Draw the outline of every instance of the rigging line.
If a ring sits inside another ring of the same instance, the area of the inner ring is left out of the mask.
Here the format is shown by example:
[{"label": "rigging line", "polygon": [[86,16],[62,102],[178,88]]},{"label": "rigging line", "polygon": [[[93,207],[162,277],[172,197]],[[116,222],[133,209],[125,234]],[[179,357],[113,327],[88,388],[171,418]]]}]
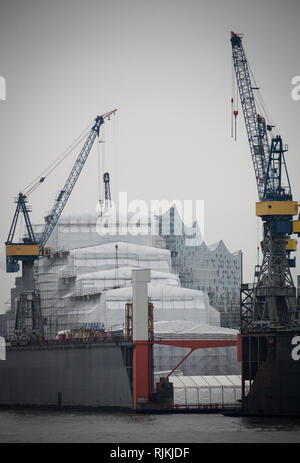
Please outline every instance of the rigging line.
[{"label": "rigging line", "polygon": [[232,61],[231,72],[231,84],[232,88],[231,89],[232,97],[234,97],[235,91],[235,74],[233,62]]},{"label": "rigging line", "polygon": [[100,138],[97,143],[97,172],[98,180],[98,199],[99,201],[102,199],[101,196],[101,187],[102,183],[101,174],[101,160],[100,143],[101,143]]},{"label": "rigging line", "polygon": [[115,202],[117,201],[118,189],[118,141],[117,136],[118,138],[118,117],[116,120],[117,115],[115,118],[114,116],[114,122],[112,126],[113,128],[113,147],[114,167],[114,182],[113,180],[114,189],[113,187],[114,193],[114,198]]},{"label": "rigging line", "polygon": [[45,169],[41,173],[41,174],[32,181],[26,188],[30,186],[36,181],[40,179],[42,175],[43,175],[48,171],[49,171],[47,175],[49,175],[56,167],[58,165],[74,150],[83,139],[86,135],[88,131],[86,128],[85,130],[67,149],[55,160]]},{"label": "rigging line", "polygon": [[77,141],[76,145],[74,145],[72,149],[65,154],[64,157],[59,160],[58,161],[50,170],[47,175],[49,175],[55,170],[57,166],[61,164],[61,163],[82,141],[86,136],[86,133],[84,133],[81,138]]},{"label": "rigging line", "polygon": [[259,114],[263,115],[267,115],[265,111],[260,97],[261,97],[258,85],[251,67],[249,63],[248,58],[246,57],[248,64],[249,70],[251,77],[251,86],[256,88],[257,90],[254,92],[253,93],[256,105],[258,107],[259,113]]},{"label": "rigging line", "polygon": [[106,166],[106,148],[105,146],[106,142],[105,137],[106,139],[106,132],[105,125],[103,125],[102,132],[101,149],[101,163],[102,173],[104,174]]},{"label": "rigging line", "polygon": [[246,55],[245,50],[244,52],[247,62],[248,66],[251,77],[252,83],[251,81],[252,87],[258,88],[257,93],[257,95],[259,95],[261,99],[261,97],[259,89],[259,85],[258,85],[253,72],[249,61],[247,56]]},{"label": "rigging line", "polygon": [[260,225],[258,216],[257,219],[257,265],[259,265],[259,257],[260,241]]},{"label": "rigging line", "polygon": [[238,111],[239,103],[239,89],[237,83],[235,85],[235,93],[236,91],[235,100],[235,110]]},{"label": "rigging line", "polygon": [[[276,125],[273,119],[265,101],[259,89],[259,87],[257,84],[254,74],[250,65],[248,61],[248,64],[251,76],[255,87],[258,88],[257,92],[255,95],[255,97],[256,103],[260,102],[261,107],[263,110],[264,114],[265,114],[267,119],[270,124],[276,127]],[[279,133],[277,128],[275,128],[275,132]]]},{"label": "rigging line", "polygon": [[92,125],[90,122],[89,124],[81,133],[72,143],[72,144],[67,147],[47,168],[43,170],[39,176],[35,177],[33,181],[26,186],[22,191],[26,190],[38,180],[54,165],[58,162],[60,158],[65,157],[74,149],[86,134],[88,130],[91,126]]},{"label": "rigging line", "polygon": [[277,128],[277,124],[276,124],[271,116],[271,115],[265,102],[265,101],[260,93],[259,94],[261,101],[264,107],[264,110],[267,115],[268,120],[270,124],[274,126],[274,132],[278,134],[279,136],[279,129]]},{"label": "rigging line", "polygon": [[39,186],[42,182],[40,181],[38,182],[31,187],[30,189],[25,192],[25,196],[27,197],[31,195],[31,193],[33,193]]},{"label": "rigging line", "polygon": [[232,61],[231,72],[231,138],[233,138],[233,125],[234,113],[233,115],[234,107],[235,89],[235,85],[234,66]]},{"label": "rigging line", "polygon": [[263,117],[265,114],[265,113],[264,109],[261,104],[261,103],[256,94],[254,94],[254,98],[255,102],[258,112],[258,114],[262,115]]},{"label": "rigging line", "polygon": [[[251,87],[259,88],[258,87],[258,86],[253,72],[248,59],[246,55],[245,50],[244,53],[247,63],[250,75],[250,81]],[[259,114],[265,114],[266,112],[264,109],[263,104],[258,98],[259,95],[260,97],[260,93],[258,89],[257,91],[258,93],[258,97],[256,92],[253,92],[254,99],[258,110],[259,112]]]},{"label": "rigging line", "polygon": [[274,121],[269,110],[265,101],[259,89],[257,92],[257,97],[258,97],[266,115],[270,123],[270,124],[275,125]]},{"label": "rigging line", "polygon": [[265,115],[267,119],[270,124],[275,125],[270,113],[268,109],[260,91],[258,89],[256,96],[257,101],[259,101],[261,106],[263,109]]},{"label": "rigging line", "polygon": [[[56,164],[52,163],[41,175],[45,174],[48,170],[47,176],[47,177],[65,160],[84,139],[86,137],[87,131],[77,142],[72,148],[72,149],[65,153],[65,154],[61,159],[57,160]],[[26,190],[24,194],[27,196],[37,189],[40,184],[45,180],[46,176],[44,177],[38,177],[38,179],[34,185],[28,190]],[[50,171],[47,169],[51,167]]]},{"label": "rigging line", "polygon": [[239,94],[238,85],[235,85],[235,97],[234,95],[235,100],[235,104],[233,105],[234,109],[234,139],[236,142],[237,136],[237,120],[238,112],[239,98]]}]

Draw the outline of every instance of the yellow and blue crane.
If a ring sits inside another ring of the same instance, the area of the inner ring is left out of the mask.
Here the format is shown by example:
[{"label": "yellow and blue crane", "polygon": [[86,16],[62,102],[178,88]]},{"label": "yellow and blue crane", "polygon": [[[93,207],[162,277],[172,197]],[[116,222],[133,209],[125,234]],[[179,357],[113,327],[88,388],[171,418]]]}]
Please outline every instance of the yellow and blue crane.
[{"label": "yellow and blue crane", "polygon": [[[99,137],[100,128],[104,121],[117,111],[117,108],[111,111],[96,117],[92,127],[73,166],[63,187],[60,191],[52,207],[50,212],[45,218],[45,222],[39,239],[36,239],[29,215],[30,209],[27,204],[28,202],[28,195],[40,184],[44,182],[45,178],[44,175],[24,193],[20,192],[16,200],[17,205],[6,243],[6,271],[9,273],[19,272],[20,268],[19,262],[22,262],[22,292],[18,297],[16,313],[15,328],[15,332],[16,338],[28,340],[33,335],[43,336],[43,323],[39,306],[39,296],[34,289],[33,274],[34,263],[39,257],[47,255],[51,250],[46,244],[60,217],[83,168],[96,138]],[[21,242],[15,242],[15,237],[16,227],[20,214],[23,215],[26,229],[26,234]]]},{"label": "yellow and blue crane", "polygon": [[[252,159],[257,187],[259,200],[256,204],[256,215],[263,220],[263,238],[261,244],[263,257],[262,262],[256,269],[256,282],[254,286],[242,285],[242,330],[259,331],[271,328],[289,328],[300,323],[299,312],[296,301],[296,289],[293,282],[290,268],[295,266],[295,258],[291,258],[291,253],[297,249],[297,240],[291,237],[293,233],[300,235],[300,218],[293,220],[294,216],[298,215],[298,202],[293,200],[290,182],[285,157],[287,146],[283,142],[279,133],[273,133],[274,125],[267,123],[268,110],[265,115],[257,113],[255,92],[259,90],[253,76],[244,51],[241,34],[231,33],[231,39],[233,63]],[[271,133],[270,142],[268,133]],[[233,114],[236,118],[237,111]]]},{"label": "yellow and blue crane", "polygon": [[[34,260],[47,253],[46,244],[57,223],[75,185],[77,181],[90,152],[96,137],[99,136],[100,128],[106,118],[118,111],[116,109],[100,116],[97,116],[88,136],[73,166],[65,183],[53,205],[51,211],[45,218],[45,223],[39,240],[36,239],[30,220],[29,215],[30,209],[27,205],[27,195],[20,192],[16,201],[17,206],[6,243],[6,271],[10,273],[19,271],[19,261],[25,262]],[[14,242],[16,227],[20,213],[22,213],[24,217],[27,235],[22,242]],[[45,177],[41,177],[39,181],[40,183],[44,181]]]}]

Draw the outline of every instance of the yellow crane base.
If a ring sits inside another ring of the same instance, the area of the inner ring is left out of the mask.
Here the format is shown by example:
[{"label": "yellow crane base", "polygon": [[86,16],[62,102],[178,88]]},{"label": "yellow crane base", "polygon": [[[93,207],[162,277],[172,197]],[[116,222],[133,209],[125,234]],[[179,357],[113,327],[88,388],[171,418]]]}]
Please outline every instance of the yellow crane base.
[{"label": "yellow crane base", "polygon": [[296,251],[297,249],[297,239],[287,239],[286,242],[286,250],[291,251]]},{"label": "yellow crane base", "polygon": [[256,215],[262,217],[262,216],[279,215],[298,215],[298,203],[295,201],[263,201],[256,203]]},{"label": "yellow crane base", "polygon": [[40,254],[40,250],[39,245],[25,244],[12,244],[10,245],[6,245],[6,256],[15,256],[13,257],[20,256],[39,256]]},{"label": "yellow crane base", "polygon": [[300,233],[300,220],[296,220],[294,221],[293,222],[293,233]]}]

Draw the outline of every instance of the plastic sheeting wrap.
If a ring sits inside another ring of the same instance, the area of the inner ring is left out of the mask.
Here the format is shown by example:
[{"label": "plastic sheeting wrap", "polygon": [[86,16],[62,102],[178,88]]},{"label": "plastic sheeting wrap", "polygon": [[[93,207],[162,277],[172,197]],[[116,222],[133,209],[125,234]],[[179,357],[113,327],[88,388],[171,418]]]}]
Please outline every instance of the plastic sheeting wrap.
[{"label": "plastic sheeting wrap", "polygon": [[[110,211],[104,211],[102,218],[100,212],[94,211],[77,213],[66,213],[61,217],[47,243],[52,249],[61,249],[70,250],[87,246],[92,246],[115,242],[119,240],[134,244],[138,242],[140,245],[165,248],[165,242],[162,237],[158,235],[158,223],[154,216],[151,223],[151,217],[147,215],[139,217],[140,221],[139,232],[138,236],[130,232],[130,224],[135,224],[133,214],[128,212],[128,216],[123,215],[114,209]],[[44,225],[38,225],[32,225],[36,236],[38,240]],[[99,234],[99,230],[104,222],[110,225]],[[128,232],[124,233],[126,227]]]},{"label": "plastic sheeting wrap", "polygon": [[[225,268],[221,278],[219,267],[223,265],[223,260],[235,262],[236,256],[223,249],[223,243],[206,247],[197,224],[191,228],[184,226],[175,206],[173,219],[171,220],[172,208],[160,216],[155,216],[146,213],[139,217],[138,234],[131,234],[130,226],[136,223],[135,213],[124,214],[116,208],[80,213],[64,214],[60,219],[48,243],[53,249],[67,250],[69,255],[51,259],[45,258],[38,261],[36,275],[36,286],[41,295],[41,306],[43,314],[52,327],[59,325],[65,321],[69,322],[73,313],[74,324],[87,323],[93,320],[109,323],[107,328],[116,323],[123,324],[123,304],[131,297],[130,291],[106,294],[107,290],[112,291],[118,287],[128,289],[130,285],[129,273],[134,268],[148,268],[152,270],[152,284],[159,284],[167,289],[161,292],[153,302],[157,313],[156,321],[177,319],[210,324],[215,326],[220,325],[220,313],[209,306],[207,293],[198,291],[199,287],[211,292],[215,285],[221,292],[228,288],[230,281],[239,275],[238,268],[229,266]],[[171,240],[183,238],[183,243],[170,246],[174,255],[166,247],[166,238]],[[181,281],[185,287],[197,289],[190,290],[180,287],[178,275],[173,275],[172,262],[177,270],[181,272]],[[99,234],[99,225],[107,225],[105,234]],[[35,226],[36,237],[41,230],[41,226]],[[49,331],[49,325],[45,325],[45,332]],[[195,236],[185,242],[195,231]],[[109,308],[113,310],[110,317],[108,313]],[[169,235],[172,228],[175,235]],[[175,290],[169,292],[170,285]],[[96,320],[100,316],[106,320]],[[159,276],[153,272],[161,272]]]},{"label": "plastic sheeting wrap", "polygon": [[[127,287],[132,285],[132,273],[133,267],[120,267],[122,268],[80,274],[76,277],[75,286],[78,291],[84,294],[90,289],[94,288],[102,291],[112,289],[117,285],[120,287]],[[152,284],[166,284],[172,286],[179,286],[180,284],[178,276],[172,273],[160,272],[151,269],[151,278]]]},{"label": "plastic sheeting wrap", "polygon": [[[193,322],[202,322],[200,323],[220,325],[220,315],[214,308],[210,306],[208,296],[201,291],[193,290],[175,286],[149,283],[148,288],[148,294],[154,306],[154,322],[162,321],[183,320]],[[117,323],[124,319],[124,309],[126,302],[132,300],[132,287],[127,287],[104,292],[103,299],[100,305],[100,313],[105,319],[105,323],[108,325]]]},{"label": "plastic sheeting wrap", "polygon": [[193,406],[214,404],[221,405],[232,405],[237,403],[241,398],[241,375],[235,375],[199,376],[177,376],[171,375],[168,380],[173,384],[174,394],[174,405],[183,406]]},{"label": "plastic sheeting wrap", "polygon": [[[150,299],[154,306],[155,336],[161,339],[232,339],[237,332],[220,328],[220,313],[210,305],[207,293],[200,290],[181,287],[179,276],[174,273],[174,268],[179,269],[177,259],[181,258],[188,265],[194,261],[193,273],[188,275],[192,282],[195,276],[194,270],[201,267],[201,284],[207,280],[208,274],[205,261],[209,261],[216,280],[217,267],[222,263],[223,255],[219,255],[222,249],[218,246],[213,254],[206,247],[198,231],[195,236],[198,251],[186,243],[176,248],[176,266],[172,267],[171,251],[166,248],[165,240],[160,236],[150,234],[154,231],[149,228],[149,217],[145,216],[141,221],[140,226],[141,231],[149,231],[149,235],[122,235],[110,234],[101,237],[96,231],[96,223],[99,219],[99,212],[64,215],[59,221],[48,244],[53,248],[61,250],[35,262],[35,286],[40,295],[41,310],[44,324],[44,334],[47,339],[55,338],[57,331],[66,329],[79,328],[91,323],[103,323],[107,330],[117,330],[123,327],[125,322],[125,304],[132,301],[132,270],[139,268],[151,268],[151,282],[148,286]],[[235,374],[240,371],[240,365],[236,361],[236,347],[222,347],[224,348],[199,349],[192,353],[181,367],[185,375]],[[153,352],[155,369],[173,369],[187,353],[188,349],[155,345]],[[193,388],[188,392],[190,401],[195,401],[200,389]],[[207,401],[208,389],[201,388],[201,397]],[[200,256],[203,261],[199,261],[198,248],[207,250]],[[174,232],[181,232],[181,222],[175,226]]]},{"label": "plastic sheeting wrap", "polygon": [[[171,269],[171,262],[170,251],[136,244],[117,242],[75,249],[65,253],[61,252],[39,260],[35,267],[35,285],[40,294],[41,308],[45,323],[44,330],[47,338],[53,337],[58,329],[66,329],[80,327],[88,323],[103,322],[107,330],[117,326],[122,327],[125,321],[125,305],[132,296],[132,270],[138,268],[150,268],[153,287],[157,285],[181,289],[178,275],[174,274]],[[130,291],[122,295],[122,289]],[[119,293],[117,288],[121,288]]]},{"label": "plastic sheeting wrap", "polygon": [[90,272],[102,270],[114,269],[118,267],[128,267],[149,268],[161,271],[170,272],[171,268],[171,254],[168,250],[133,244],[120,242],[116,242],[89,247],[84,247],[70,251],[71,259],[70,264],[74,266],[78,272],[83,273],[85,268]]},{"label": "plastic sheeting wrap", "polygon": [[173,320],[166,322],[167,321],[162,321],[155,323],[155,338],[158,339],[229,339],[236,339],[237,333],[238,335],[238,330],[200,323],[193,322],[180,320]]},{"label": "plastic sheeting wrap", "polygon": [[[122,232],[122,227],[131,223],[135,215],[123,216],[116,210],[104,210],[102,218],[99,211],[74,214],[65,214],[60,219],[53,234],[54,248],[67,251],[41,259],[36,263],[35,280],[37,289],[40,293],[42,315],[45,321],[45,333],[49,338],[57,328],[69,328],[68,324],[78,327],[87,323],[101,322],[105,324],[106,329],[116,326],[122,327],[125,321],[125,304],[132,299],[131,273],[133,268],[151,268],[151,283],[149,287],[149,295],[154,306],[154,321],[180,320],[216,326],[220,326],[220,313],[210,305],[207,293],[199,290],[181,287],[178,275],[173,273],[171,251],[165,248],[165,239],[155,233],[161,232],[160,226],[165,227],[168,214],[164,216],[161,225],[159,217],[152,217],[147,214],[140,218],[140,230],[149,234],[127,235]],[[108,217],[107,235],[99,236],[96,225],[105,223]],[[182,224],[180,220],[174,229],[176,233],[181,231]],[[203,242],[201,236],[196,233],[198,245]],[[155,229],[151,226],[154,218]],[[35,230],[38,235],[39,229],[38,225]]]}]

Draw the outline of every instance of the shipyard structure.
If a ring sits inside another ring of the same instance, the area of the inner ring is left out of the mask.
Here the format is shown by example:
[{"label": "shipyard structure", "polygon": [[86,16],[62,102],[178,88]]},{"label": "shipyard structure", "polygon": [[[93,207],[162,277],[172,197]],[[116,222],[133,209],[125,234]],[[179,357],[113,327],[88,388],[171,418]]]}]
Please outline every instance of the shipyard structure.
[{"label": "shipyard structure", "polygon": [[238,104],[233,95],[236,93],[240,99],[255,176],[258,198],[256,205],[256,216],[262,220],[262,238],[261,243],[262,259],[255,267],[254,282],[241,284],[241,326],[242,396],[242,413],[250,415],[300,415],[300,315],[299,294],[293,280],[291,269],[296,268],[296,258],[292,256],[297,249],[297,240],[295,236],[300,236],[300,218],[298,201],[294,201],[286,161],[286,154],[288,147],[284,142],[266,107],[248,62],[243,45],[242,34],[230,33],[234,73],[236,78],[236,91],[233,77],[232,114],[232,137],[234,124],[236,140],[236,121],[239,113]]},{"label": "shipyard structure", "polygon": [[[134,236],[129,233],[122,235],[116,233],[121,224],[106,220],[111,211],[106,211],[103,222],[108,224],[106,236],[100,236],[97,230],[99,212],[63,215],[49,240],[51,253],[35,262],[34,275],[35,288],[39,295],[39,301],[43,325],[43,336],[47,339],[53,339],[60,331],[100,325],[111,331],[123,331],[125,322],[125,304],[132,299],[132,270],[138,268],[151,269],[151,283],[149,283],[149,297],[154,306],[154,326],[164,326],[165,332],[172,333],[177,320],[177,330],[179,334],[186,333],[197,335],[197,329],[201,332],[203,326],[214,327],[218,331],[226,332],[221,323],[222,313],[212,305],[209,295],[209,291],[218,293],[221,301],[223,295],[232,293],[233,297],[239,293],[241,269],[241,252],[231,254],[226,248],[222,241],[212,249],[204,244],[199,231],[199,227],[195,227],[193,247],[189,242],[185,243],[185,234],[179,235],[172,225],[170,234],[167,238],[158,232],[163,220],[174,222],[174,207],[157,220],[157,234],[150,229],[150,217],[140,218],[141,234]],[[199,351],[183,364],[182,369],[188,374],[238,374],[240,368],[236,358],[236,349],[232,347],[222,352],[215,351],[209,354]],[[166,370],[175,366],[175,359],[184,352],[157,346],[154,350],[155,370]],[[16,287],[12,289],[11,310],[6,316],[8,336],[12,334],[14,329],[19,295],[24,290],[22,277],[16,277]],[[187,281],[185,274],[185,266],[187,261],[194,269],[196,280]],[[178,248],[178,255],[174,257],[174,246],[167,243],[173,238],[182,240]],[[177,228],[184,226],[178,214],[175,221]],[[37,225],[34,229],[37,237],[41,226]],[[181,256],[182,262],[176,263],[177,256]],[[237,333],[236,329],[227,331]],[[32,324],[29,316],[28,325]],[[203,356],[202,362],[199,357]]]},{"label": "shipyard structure", "polygon": [[[241,252],[230,254],[222,241],[209,247],[204,243],[197,223],[189,227],[182,223],[175,205],[163,214],[155,216],[123,216],[111,206],[109,172],[104,173],[105,199],[100,201],[100,212],[62,216],[62,212],[102,125],[116,110],[97,117],[68,177],[43,225],[32,227],[28,213],[27,198],[46,178],[42,177],[16,198],[17,207],[6,243],[6,272],[18,272],[22,261],[22,278],[16,279],[16,286],[12,291],[11,309],[1,322],[8,342],[6,361],[0,361],[0,404],[112,407],[123,407],[136,410],[176,410],[181,407],[208,411],[233,407],[235,413],[250,415],[300,415],[300,315],[299,292],[294,284],[291,271],[296,265],[297,240],[291,236],[300,234],[299,203],[293,199],[285,158],[287,148],[266,110],[245,55],[241,35],[231,32],[232,55],[237,88],[234,94],[239,95],[245,122],[258,193],[256,216],[262,219],[263,235],[261,243],[262,261],[255,266],[254,283],[241,282]],[[21,242],[16,242],[14,236],[20,212],[25,217],[26,235]],[[236,99],[232,97],[232,137],[239,113]]]},{"label": "shipyard structure", "polygon": [[[240,363],[237,359],[237,330],[221,326],[221,312],[212,306],[207,289],[214,289],[221,295],[229,291],[239,291],[241,268],[241,253],[229,253],[222,242],[210,249],[204,243],[196,225],[187,243],[183,232],[178,254],[183,257],[181,266],[174,267],[174,246],[168,240],[177,239],[176,230],[184,225],[177,215],[174,228],[174,208],[156,219],[156,230],[153,234],[153,223],[148,216],[139,218],[140,235],[118,234],[120,217],[109,209],[102,212],[63,215],[48,242],[51,251],[34,263],[34,287],[40,314],[43,342],[37,345],[9,346],[7,362],[1,364],[0,403],[27,403],[31,401],[44,404],[48,402],[74,405],[131,407],[133,403],[134,377],[134,350],[132,344],[132,336],[128,336],[128,308],[134,299],[132,275],[134,271],[147,269],[150,273],[146,296],[153,307],[152,318],[153,332],[149,376],[149,390],[153,392],[161,380],[173,372],[158,390],[169,404],[171,390],[172,406],[223,404],[236,404],[241,396]],[[11,290],[11,309],[6,315],[6,339],[13,340],[20,299],[24,293],[24,278],[16,277],[16,287]],[[21,361],[17,374],[23,377],[22,384],[5,382],[5,366]],[[46,378],[49,364],[57,378],[49,391],[38,386],[40,377]],[[184,277],[187,260],[193,266],[197,279],[189,285]],[[22,323],[28,331],[32,330],[32,313],[29,309]],[[162,224],[170,218],[173,224],[167,237],[162,234]],[[107,232],[104,236],[99,234],[99,222],[104,224]],[[209,273],[208,279],[203,278],[201,290],[199,286],[201,273]],[[35,236],[39,236],[41,225],[33,226]],[[88,376],[83,379],[85,368],[89,368]],[[32,375],[36,378],[34,388],[31,381]],[[213,271],[213,265],[218,266],[219,273]],[[101,377],[101,390],[96,386]],[[97,370],[95,378],[92,373]]]}]

